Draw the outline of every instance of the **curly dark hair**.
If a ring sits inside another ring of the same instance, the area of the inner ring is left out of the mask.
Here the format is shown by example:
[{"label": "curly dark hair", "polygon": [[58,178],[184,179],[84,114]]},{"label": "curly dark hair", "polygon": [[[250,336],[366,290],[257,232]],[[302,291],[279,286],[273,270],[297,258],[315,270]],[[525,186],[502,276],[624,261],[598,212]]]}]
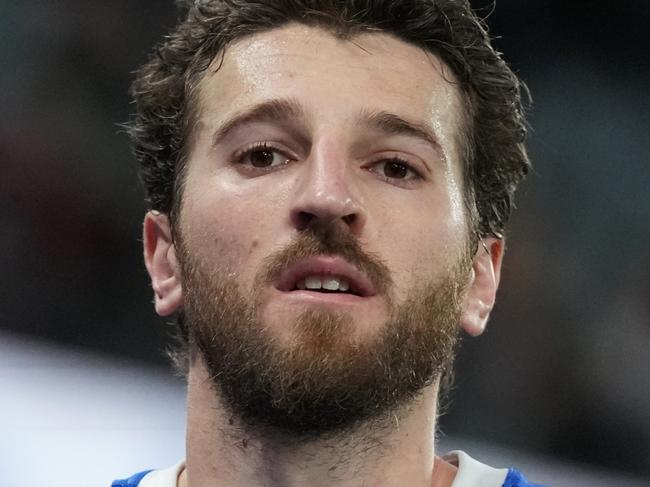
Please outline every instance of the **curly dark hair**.
[{"label": "curly dark hair", "polygon": [[515,189],[529,169],[530,163],[525,149],[526,127],[522,95],[529,92],[491,45],[485,24],[472,10],[467,0],[197,0],[181,2],[188,14],[154,51],[150,59],[138,72],[131,89],[137,109],[128,126],[136,158],[139,163],[149,208],[170,214],[173,223],[180,204],[184,168],[197,110],[195,91],[198,81],[215,58],[233,40],[295,22],[328,29],[335,35],[348,39],[361,32],[386,32],[437,55],[450,67],[457,79],[464,97],[466,125],[462,137],[466,205],[469,211],[473,239],[490,235],[501,237],[511,213]]}]

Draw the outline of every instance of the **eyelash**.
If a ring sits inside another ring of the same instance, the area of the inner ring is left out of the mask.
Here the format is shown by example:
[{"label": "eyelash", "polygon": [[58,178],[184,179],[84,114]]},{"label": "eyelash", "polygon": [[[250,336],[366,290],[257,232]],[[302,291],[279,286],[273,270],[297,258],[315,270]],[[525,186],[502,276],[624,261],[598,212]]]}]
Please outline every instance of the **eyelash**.
[{"label": "eyelash", "polygon": [[262,142],[257,142],[248,146],[245,148],[236,152],[232,158],[232,163],[240,166],[245,167],[249,170],[261,171],[270,170],[279,166],[257,167],[245,163],[244,159],[249,156],[254,152],[264,150],[274,153],[286,158],[286,162],[281,165],[280,167],[285,165],[294,159],[285,155],[284,151],[280,149],[271,143],[266,141]]},{"label": "eyelash", "polygon": [[[376,174],[381,179],[389,183],[404,187],[409,187],[414,184],[425,179],[421,171],[417,169],[408,161],[398,156],[394,156],[390,157],[382,158],[372,162],[366,166],[368,170]],[[386,164],[397,163],[413,173],[413,177],[409,179],[392,178],[385,175],[378,171],[372,171],[372,168],[382,163]]]},{"label": "eyelash", "polygon": [[[247,171],[259,173],[262,172],[269,172],[285,166],[294,160],[290,157],[286,156],[284,151],[268,141],[254,143],[239,151],[234,154],[232,160],[233,164],[239,165]],[[389,183],[404,187],[408,187],[417,182],[424,179],[420,171],[405,159],[398,156],[392,156],[392,157],[377,159],[364,167],[381,179]],[[256,151],[265,150],[281,156],[287,160],[280,165],[264,167],[256,167],[249,163],[244,162],[244,159]],[[393,178],[386,176],[380,172],[370,169],[382,163],[396,163],[401,165],[413,173],[414,177],[410,179]]]}]

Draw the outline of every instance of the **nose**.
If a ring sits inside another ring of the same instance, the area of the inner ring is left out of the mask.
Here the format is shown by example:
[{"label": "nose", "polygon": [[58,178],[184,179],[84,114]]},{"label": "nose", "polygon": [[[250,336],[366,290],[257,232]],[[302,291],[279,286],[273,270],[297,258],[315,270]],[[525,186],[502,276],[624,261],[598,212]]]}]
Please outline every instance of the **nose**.
[{"label": "nose", "polygon": [[359,236],[366,222],[366,214],[357,191],[350,190],[353,185],[349,179],[350,167],[343,157],[332,152],[313,150],[310,158],[303,162],[303,171],[298,181],[290,216],[292,225],[299,231],[303,231],[316,224],[337,224],[345,226],[354,236]]}]

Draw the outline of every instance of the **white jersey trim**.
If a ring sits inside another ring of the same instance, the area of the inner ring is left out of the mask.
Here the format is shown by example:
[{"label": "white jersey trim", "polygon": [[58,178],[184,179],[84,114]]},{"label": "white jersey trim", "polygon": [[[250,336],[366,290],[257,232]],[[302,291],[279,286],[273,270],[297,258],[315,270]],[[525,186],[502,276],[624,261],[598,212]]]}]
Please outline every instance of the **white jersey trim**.
[{"label": "white jersey trim", "polygon": [[185,462],[184,460],[171,467],[161,470],[155,470],[145,475],[139,483],[137,487],[177,487],[177,481],[180,474],[185,467]]},{"label": "white jersey trim", "polygon": [[[481,463],[462,451],[451,451],[443,457],[444,460],[454,465],[458,468],[455,479],[451,487],[502,487],[508,473],[508,469],[496,469]],[[145,475],[140,482],[138,487],[177,487],[177,481],[180,474],[185,467],[185,461],[180,461],[178,464],[166,469],[153,471]]]},{"label": "white jersey trim", "polygon": [[474,459],[464,452],[458,450],[447,453],[442,459],[458,467],[457,473],[451,487],[502,487],[509,470],[507,469],[498,469],[490,467]]}]

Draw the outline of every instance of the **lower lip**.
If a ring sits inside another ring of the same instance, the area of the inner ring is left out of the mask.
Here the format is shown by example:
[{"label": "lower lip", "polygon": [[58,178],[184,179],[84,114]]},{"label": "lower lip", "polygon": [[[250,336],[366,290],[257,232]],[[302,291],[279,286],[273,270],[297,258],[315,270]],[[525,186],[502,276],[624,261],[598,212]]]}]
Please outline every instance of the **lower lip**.
[{"label": "lower lip", "polygon": [[348,293],[327,293],[305,290],[283,291],[275,290],[285,298],[287,298],[293,301],[299,301],[308,304],[337,304],[341,305],[348,304],[358,304],[367,302],[372,297],[364,297]]}]

